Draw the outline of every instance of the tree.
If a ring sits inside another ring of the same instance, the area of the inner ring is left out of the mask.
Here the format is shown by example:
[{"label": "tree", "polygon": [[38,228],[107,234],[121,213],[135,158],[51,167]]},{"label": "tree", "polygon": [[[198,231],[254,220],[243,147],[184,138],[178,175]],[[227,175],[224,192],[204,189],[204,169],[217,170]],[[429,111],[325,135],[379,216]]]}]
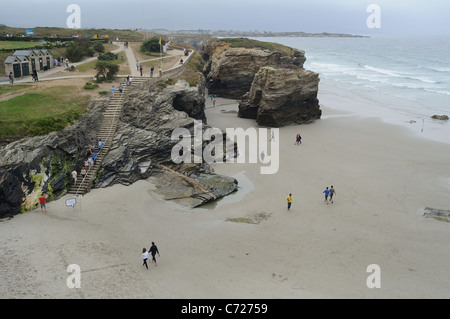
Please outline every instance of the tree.
[{"label": "tree", "polygon": [[96,42],[93,47],[95,51],[97,51],[99,53],[103,53],[105,52],[105,48],[103,44],[100,42]]},{"label": "tree", "polygon": [[98,80],[102,75],[104,81],[105,80],[110,81],[114,80],[114,79],[118,72],[120,67],[116,64],[112,62],[108,61],[100,60],[96,63],[95,68],[98,71],[97,76]]},{"label": "tree", "polygon": [[83,52],[81,46],[80,46],[73,42],[71,42],[66,49],[66,57],[72,62],[78,62],[82,60],[83,56]]},{"label": "tree", "polygon": [[70,43],[66,49],[66,57],[72,62],[79,62],[86,56],[92,57],[95,53],[95,51],[91,48],[92,44],[90,40],[86,39],[80,39],[78,40]]},{"label": "tree", "polygon": [[[141,51],[144,53],[160,52],[161,49],[160,46],[159,42],[161,37],[155,36],[150,39],[144,42],[143,43],[141,46]],[[161,39],[161,45],[165,45],[165,40],[163,39]]]}]

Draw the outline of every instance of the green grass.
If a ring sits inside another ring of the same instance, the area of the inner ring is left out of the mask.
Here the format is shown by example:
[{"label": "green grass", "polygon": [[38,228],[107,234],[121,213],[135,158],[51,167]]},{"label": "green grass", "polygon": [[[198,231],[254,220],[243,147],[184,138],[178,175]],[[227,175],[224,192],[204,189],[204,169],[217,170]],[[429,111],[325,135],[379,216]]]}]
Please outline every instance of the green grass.
[{"label": "green grass", "polygon": [[88,102],[88,97],[81,96],[76,91],[76,87],[60,86],[56,86],[31,93],[27,93],[9,100],[0,102],[0,140],[7,139],[15,139],[30,136],[43,135],[53,131],[57,131],[62,129],[76,120],[81,117],[86,110]]},{"label": "green grass", "polygon": [[292,56],[293,50],[292,48],[277,43],[265,42],[254,40],[246,38],[223,38],[216,41],[223,41],[229,43],[231,48],[256,48],[268,50],[273,51],[279,51],[289,56]]},{"label": "green grass", "polygon": [[30,85],[0,85],[0,97],[5,94],[10,93],[16,92],[30,87]]},{"label": "green grass", "polygon": [[[33,28],[35,33],[34,37],[49,37],[54,35],[58,35],[60,37],[70,37],[78,32],[83,36],[87,34],[88,36],[97,35],[109,35],[110,40],[114,40],[118,36],[120,40],[135,41],[142,41],[144,37],[144,33],[131,30],[123,29],[80,29],[74,30],[69,28],[51,27],[34,27],[30,26],[29,28]],[[4,32],[12,34],[24,34],[26,28],[8,27],[10,26],[0,25],[0,32]]]},{"label": "green grass", "polygon": [[0,41],[0,49],[12,49],[19,48],[23,49],[28,48],[33,48],[37,46],[38,45],[42,45],[42,43],[40,42],[35,42],[15,41]]}]

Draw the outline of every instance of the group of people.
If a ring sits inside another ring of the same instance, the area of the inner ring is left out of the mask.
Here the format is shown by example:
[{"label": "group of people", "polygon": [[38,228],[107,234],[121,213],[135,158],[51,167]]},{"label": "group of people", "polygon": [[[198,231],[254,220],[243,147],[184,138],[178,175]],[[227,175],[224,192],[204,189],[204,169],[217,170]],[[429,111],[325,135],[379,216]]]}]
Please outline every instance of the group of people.
[{"label": "group of people", "polygon": [[323,192],[325,195],[325,201],[328,205],[328,197],[330,198],[330,202],[333,203],[333,197],[336,193],[334,187],[333,189],[333,185],[331,185],[330,190],[327,186],[326,188]]},{"label": "group of people", "polygon": [[[98,142],[98,149],[96,152],[95,148],[96,144],[94,140],[93,140],[91,145],[86,151],[86,159],[80,173],[83,179],[86,175],[88,171],[91,167],[95,165],[95,162],[98,157],[98,155],[104,145],[104,141],[101,140],[103,139],[99,139]],[[75,169],[71,174],[72,174],[73,182],[75,185],[77,182],[77,177],[78,175]]]},{"label": "group of people", "polygon": [[154,242],[152,242],[151,246],[147,252],[147,248],[143,248],[141,257],[143,261],[143,266],[147,266],[146,267],[148,271],[148,266],[147,261],[149,258],[149,253],[151,253],[152,257],[152,263],[153,261],[156,267],[157,265],[156,259],[155,257],[157,253],[159,257],[160,255],[158,249]]},{"label": "group of people", "polygon": [[[329,202],[333,203],[333,197],[336,193],[335,189],[334,188],[332,184],[331,187],[326,187],[326,188],[323,192],[323,193],[325,196],[325,201],[327,204],[328,206]],[[289,194],[286,199],[287,203],[287,210],[290,211],[292,203],[294,202],[292,195],[293,194]]]},{"label": "group of people", "polygon": [[[111,95],[113,99],[115,96],[115,88],[113,85],[111,88]],[[120,82],[118,89],[120,94],[122,94],[123,90],[123,87],[121,83]],[[129,80],[129,78],[127,78],[127,83]],[[128,86],[128,83],[127,84]]]},{"label": "group of people", "polygon": [[133,80],[131,75],[128,75],[126,79],[126,85],[129,86],[131,85]]}]

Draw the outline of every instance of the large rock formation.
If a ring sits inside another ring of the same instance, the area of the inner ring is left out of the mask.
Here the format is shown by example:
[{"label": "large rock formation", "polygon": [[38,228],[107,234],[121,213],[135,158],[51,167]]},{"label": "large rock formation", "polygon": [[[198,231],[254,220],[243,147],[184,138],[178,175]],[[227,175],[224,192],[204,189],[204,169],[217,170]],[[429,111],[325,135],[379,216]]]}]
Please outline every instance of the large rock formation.
[{"label": "large rock formation", "polygon": [[278,127],[293,124],[300,124],[307,123],[320,118],[321,114],[317,97],[319,80],[318,73],[311,72],[299,67],[290,66],[290,67],[262,67],[255,76],[249,92],[244,95],[240,104],[238,116],[245,118],[255,118],[260,126]]},{"label": "large rock formation", "polygon": [[95,187],[104,187],[119,183],[124,185],[128,185],[138,180],[153,177],[158,187],[168,200],[174,200],[191,208],[227,195],[237,189],[237,181],[232,178],[211,173],[207,164],[174,164],[171,159],[172,148],[179,142],[171,139],[173,130],[180,128],[187,128],[194,137],[194,119],[205,121],[204,108],[204,87],[190,88],[186,81],[178,81],[176,85],[163,88],[149,84],[132,90],[124,104],[117,132],[110,150],[103,161],[101,170],[95,183]]},{"label": "large rock formation", "polygon": [[107,105],[107,99],[101,99],[92,103],[87,114],[73,125],[58,132],[51,133],[45,136],[24,139],[10,143],[0,149],[0,217],[11,216],[15,214],[36,208],[38,204],[38,198],[43,194],[48,194],[48,200],[52,200],[65,194],[71,183],[70,172],[74,169],[80,170],[85,154],[85,148],[96,136],[103,119],[103,113]]},{"label": "large rock formation", "polygon": [[[204,111],[204,80],[200,80],[198,87],[190,87],[186,82],[180,81],[175,85],[169,86],[162,81],[153,85],[143,84],[139,87],[132,89],[124,105],[116,135],[112,147],[104,159],[93,187],[105,187],[119,183],[128,185],[140,179],[144,179],[154,175],[164,186],[164,179],[181,179],[184,197],[178,196],[177,200],[190,207],[197,206],[224,196],[237,189],[237,181],[233,178],[218,175],[211,172],[207,164],[175,165],[171,160],[172,147],[178,142],[171,139],[171,134],[174,129],[184,127],[193,131],[194,119],[206,122]],[[49,201],[59,198],[66,193],[72,184],[70,172],[75,169],[79,172],[85,158],[85,150],[95,138],[103,120],[103,115],[108,103],[108,99],[101,99],[92,103],[90,110],[81,120],[61,131],[38,137],[22,139],[0,148],[0,217],[10,216],[38,207],[38,197],[47,192]]]},{"label": "large rock formation", "polygon": [[[260,126],[278,127],[287,125],[308,123],[321,117],[321,111],[317,97],[319,80],[319,74],[302,69],[306,59],[303,51],[272,43],[261,42],[247,39],[224,39],[207,42],[202,48],[202,56],[207,62],[204,69],[209,94],[214,94],[224,97],[242,100],[240,101],[238,117],[255,118]],[[239,45],[246,47],[235,47]]]},{"label": "large rock formation", "polygon": [[275,49],[262,49],[257,46],[261,42],[246,39],[245,43],[255,47],[233,47],[233,43],[219,40],[209,41],[203,45],[201,52],[203,58],[206,62],[204,70],[208,92],[226,98],[241,99],[242,96],[249,91],[255,75],[261,67],[267,66],[294,65],[302,67],[306,59],[303,51],[278,45],[288,52],[282,52]]}]

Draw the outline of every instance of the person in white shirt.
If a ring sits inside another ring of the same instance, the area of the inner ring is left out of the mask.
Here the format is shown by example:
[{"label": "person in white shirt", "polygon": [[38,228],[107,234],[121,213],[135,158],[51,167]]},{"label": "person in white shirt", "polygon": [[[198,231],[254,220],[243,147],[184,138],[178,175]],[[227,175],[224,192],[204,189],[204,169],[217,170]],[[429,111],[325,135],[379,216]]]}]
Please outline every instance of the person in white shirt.
[{"label": "person in white shirt", "polygon": [[141,258],[143,259],[143,265],[145,265],[148,271],[148,266],[147,261],[149,257],[149,255],[147,251],[146,252],[146,248],[143,248],[142,254]]},{"label": "person in white shirt", "polygon": [[72,173],[72,177],[74,181],[74,184],[76,184],[77,180],[77,173],[74,169],[74,171],[72,171],[71,175]]}]

